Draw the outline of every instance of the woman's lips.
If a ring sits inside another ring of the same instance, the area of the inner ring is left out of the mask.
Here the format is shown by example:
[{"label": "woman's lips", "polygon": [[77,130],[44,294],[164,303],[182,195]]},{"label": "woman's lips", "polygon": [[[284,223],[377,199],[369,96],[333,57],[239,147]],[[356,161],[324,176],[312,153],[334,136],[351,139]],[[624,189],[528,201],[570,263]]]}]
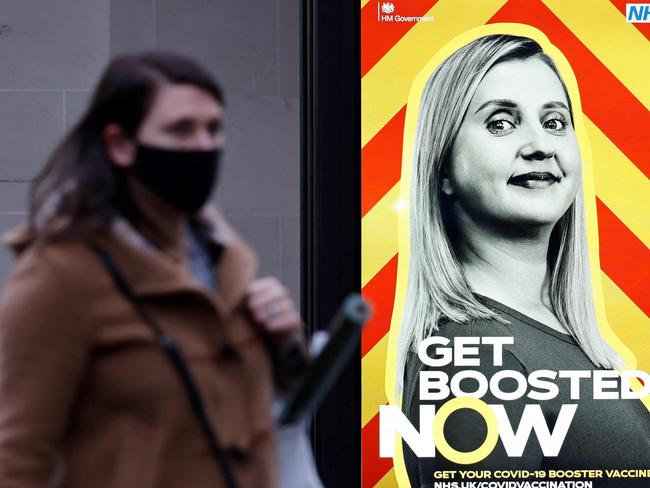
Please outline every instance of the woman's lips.
[{"label": "woman's lips", "polygon": [[507,183],[529,189],[539,189],[546,188],[560,181],[560,178],[549,172],[528,172],[520,175],[512,176]]}]

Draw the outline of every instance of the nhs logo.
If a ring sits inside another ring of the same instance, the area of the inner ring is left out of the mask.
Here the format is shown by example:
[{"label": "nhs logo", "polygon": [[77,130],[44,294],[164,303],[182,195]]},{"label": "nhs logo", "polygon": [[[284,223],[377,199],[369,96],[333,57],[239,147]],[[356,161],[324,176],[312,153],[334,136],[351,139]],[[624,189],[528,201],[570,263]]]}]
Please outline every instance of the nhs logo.
[{"label": "nhs logo", "polygon": [[640,3],[634,4],[626,3],[626,19],[628,23],[650,23],[650,3]]}]

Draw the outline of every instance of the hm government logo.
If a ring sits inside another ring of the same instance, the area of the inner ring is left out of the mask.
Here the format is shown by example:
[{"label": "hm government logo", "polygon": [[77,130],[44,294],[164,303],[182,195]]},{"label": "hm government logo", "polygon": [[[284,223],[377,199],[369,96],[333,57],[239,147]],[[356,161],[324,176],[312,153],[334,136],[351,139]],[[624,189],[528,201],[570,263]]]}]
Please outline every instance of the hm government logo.
[{"label": "hm government logo", "polygon": [[650,3],[626,3],[626,19],[628,23],[650,23]]},{"label": "hm government logo", "polygon": [[395,11],[395,7],[393,3],[386,2],[381,4],[381,12],[385,14],[391,14]]},{"label": "hm government logo", "polygon": [[401,15],[399,12],[395,14],[396,8],[395,4],[391,2],[377,2],[377,22],[408,22],[412,23],[417,22],[433,22],[434,18],[433,16],[411,16]]}]

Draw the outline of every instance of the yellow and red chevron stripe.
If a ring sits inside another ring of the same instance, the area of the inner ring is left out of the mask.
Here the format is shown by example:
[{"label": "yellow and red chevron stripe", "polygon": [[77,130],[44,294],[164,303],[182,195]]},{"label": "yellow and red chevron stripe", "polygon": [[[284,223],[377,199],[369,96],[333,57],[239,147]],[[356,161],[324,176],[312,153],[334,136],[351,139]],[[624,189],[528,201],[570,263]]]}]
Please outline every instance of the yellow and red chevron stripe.
[{"label": "yellow and red chevron stripe", "polygon": [[379,1],[361,0],[362,142],[362,284],[364,296],[375,304],[376,315],[365,329],[362,341],[362,483],[364,487],[398,486],[392,460],[378,458],[378,406],[387,402],[385,383],[386,354],[397,278],[397,212],[406,106],[411,81],[433,55],[452,39],[471,28],[494,23],[521,23],[540,29],[570,62],[578,82],[588,137],[592,147],[601,270],[601,281],[608,321],[616,334],[635,356],[638,369],[650,371],[650,292],[650,136],[650,24],[630,24],[625,22],[625,0],[592,0],[588,2],[557,0],[486,0],[470,1],[448,0],[392,0],[397,9],[408,10],[408,16],[434,16],[434,22],[377,22]]}]

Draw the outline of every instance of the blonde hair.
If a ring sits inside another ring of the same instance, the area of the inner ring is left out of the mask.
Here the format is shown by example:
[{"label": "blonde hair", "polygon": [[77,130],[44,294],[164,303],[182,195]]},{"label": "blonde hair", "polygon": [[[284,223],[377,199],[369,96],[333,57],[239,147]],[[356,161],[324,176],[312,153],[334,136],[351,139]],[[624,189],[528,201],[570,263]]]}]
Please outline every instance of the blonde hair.
[{"label": "blonde hair", "polygon": [[[571,103],[566,87],[555,64],[538,43],[529,38],[509,35],[489,35],[477,39],[457,50],[440,65],[427,81],[421,99],[414,148],[410,209],[410,258],[407,291],[398,344],[396,386],[397,395],[402,392],[407,355],[422,341],[437,330],[441,319],[464,324],[479,319],[503,320],[498,314],[480,302],[472,292],[457,258],[449,235],[450,227],[444,220],[450,216],[444,208],[440,185],[442,172],[447,164],[451,149],[473,95],[486,73],[496,64],[514,59],[540,58],[555,72],[563,86],[573,119]],[[591,289],[582,190],[552,231],[548,260],[551,268],[549,294],[552,308],[559,321],[569,330],[590,360],[597,366],[612,367],[618,363],[618,355],[603,339],[598,328]]]}]

